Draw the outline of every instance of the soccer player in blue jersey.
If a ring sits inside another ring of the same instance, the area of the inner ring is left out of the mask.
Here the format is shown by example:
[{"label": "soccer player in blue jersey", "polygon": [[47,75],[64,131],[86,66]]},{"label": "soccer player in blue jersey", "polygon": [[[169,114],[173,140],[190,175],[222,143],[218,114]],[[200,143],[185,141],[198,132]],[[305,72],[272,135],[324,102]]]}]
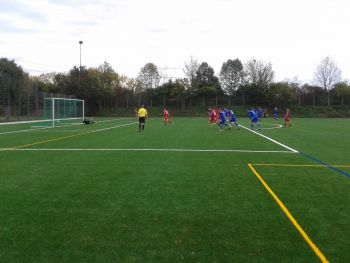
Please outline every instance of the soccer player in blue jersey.
[{"label": "soccer player in blue jersey", "polygon": [[254,110],[255,109],[251,109],[250,112],[248,109],[248,114],[251,121],[251,129],[254,130],[254,122],[257,126],[259,130],[260,128],[260,124],[259,126],[258,118]]},{"label": "soccer player in blue jersey", "polygon": [[273,117],[275,121],[278,121],[278,110],[276,106],[274,109]]},{"label": "soccer player in blue jersey", "polygon": [[240,129],[240,127],[238,123],[237,122],[234,112],[230,109],[229,108],[230,123],[230,124],[233,123],[236,125],[237,129]]},{"label": "soccer player in blue jersey", "polygon": [[223,131],[223,127],[224,125],[227,126],[225,112],[224,110],[219,109],[219,122],[218,124],[220,128],[219,131]]},{"label": "soccer player in blue jersey", "polygon": [[231,113],[230,110],[231,109],[225,109],[227,108],[224,109],[226,118],[230,118],[231,115],[229,114]]}]

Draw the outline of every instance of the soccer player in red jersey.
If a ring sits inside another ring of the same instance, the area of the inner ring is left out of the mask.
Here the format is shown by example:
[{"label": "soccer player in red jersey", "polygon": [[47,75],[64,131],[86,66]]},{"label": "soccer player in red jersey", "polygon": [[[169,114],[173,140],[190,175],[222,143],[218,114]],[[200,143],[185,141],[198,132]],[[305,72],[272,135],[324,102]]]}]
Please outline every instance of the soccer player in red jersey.
[{"label": "soccer player in red jersey", "polygon": [[219,108],[216,108],[215,111],[215,123],[218,123],[216,124],[220,123],[220,113],[221,113]]},{"label": "soccer player in red jersey", "polygon": [[210,109],[209,121],[212,125],[216,123],[216,113],[214,109]]},{"label": "soccer player in red jersey", "polygon": [[164,108],[164,112],[163,110],[164,116],[164,125],[165,127],[168,122],[172,125],[173,125],[173,122],[169,120],[169,113],[167,109],[168,108]]},{"label": "soccer player in red jersey", "polygon": [[291,126],[291,112],[289,108],[286,108],[286,112],[284,120],[284,128],[285,128],[287,127],[287,123],[288,123],[288,127],[292,127]]}]

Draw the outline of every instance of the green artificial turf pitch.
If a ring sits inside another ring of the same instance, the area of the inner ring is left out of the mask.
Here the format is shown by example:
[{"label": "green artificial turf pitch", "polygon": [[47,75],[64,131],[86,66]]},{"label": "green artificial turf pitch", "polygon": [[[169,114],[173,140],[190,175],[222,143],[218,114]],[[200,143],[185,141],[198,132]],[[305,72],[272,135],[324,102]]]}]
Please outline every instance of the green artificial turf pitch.
[{"label": "green artificial turf pitch", "polygon": [[[98,119],[94,125],[75,125],[43,129],[31,128],[32,124],[0,125],[0,262],[286,262],[321,262],[319,258],[248,166],[250,163],[288,209],[308,236],[330,262],[350,262],[350,180],[348,176],[350,172],[350,123],[348,119],[293,119],[293,128],[275,128],[275,123],[269,119],[262,120],[260,133],[302,153],[294,153],[284,147],[245,129],[219,132],[217,127],[209,125],[206,118],[175,118],[173,126],[163,126],[162,119],[154,118],[147,120],[145,131],[139,134],[135,118],[117,118],[113,119]],[[244,126],[249,127],[248,119],[239,119]]]}]

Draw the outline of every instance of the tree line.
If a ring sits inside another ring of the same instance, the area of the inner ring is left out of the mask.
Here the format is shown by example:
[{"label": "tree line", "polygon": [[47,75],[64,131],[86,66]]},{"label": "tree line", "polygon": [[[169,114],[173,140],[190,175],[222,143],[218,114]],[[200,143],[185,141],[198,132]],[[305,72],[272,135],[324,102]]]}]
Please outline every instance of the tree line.
[{"label": "tree line", "polygon": [[324,58],[316,68],[312,84],[305,83],[301,84],[297,79],[281,81],[274,81],[275,74],[271,63],[260,60],[252,59],[243,64],[238,58],[230,59],[223,63],[219,73],[215,73],[213,68],[206,62],[199,63],[197,59],[191,57],[189,61],[185,63],[183,70],[184,78],[162,80],[157,66],[153,63],[148,63],[142,67],[136,78],[131,78],[116,72],[107,61],[96,67],[73,67],[68,73],[56,72],[47,73],[36,76],[31,76],[24,72],[22,68],[13,61],[6,58],[0,58],[0,104],[15,103],[23,90],[22,86],[26,83],[38,92],[72,95],[85,100],[88,108],[91,113],[99,112],[108,109],[122,107],[129,108],[145,104],[149,107],[156,106],[177,106],[183,108],[195,106],[215,106],[222,105],[229,106],[234,105],[272,107],[298,106],[309,105],[339,105],[350,104],[350,83],[342,79],[341,71],[333,60],[328,57]]}]

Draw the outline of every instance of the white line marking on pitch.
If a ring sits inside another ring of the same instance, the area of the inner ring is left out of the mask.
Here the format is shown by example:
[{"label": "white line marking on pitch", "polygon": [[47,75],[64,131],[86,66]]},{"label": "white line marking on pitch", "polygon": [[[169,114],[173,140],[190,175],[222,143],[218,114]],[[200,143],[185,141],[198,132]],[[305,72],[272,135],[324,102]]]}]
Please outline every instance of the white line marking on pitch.
[{"label": "white line marking on pitch", "polygon": [[0,133],[0,135],[10,134],[23,132],[27,132],[31,131],[40,130],[52,128],[54,127],[45,127],[43,128],[38,128],[30,129],[20,130],[14,131],[4,132]]},{"label": "white line marking on pitch", "polygon": [[132,125],[136,124],[139,122],[134,122],[132,123],[124,124],[101,129],[89,131],[81,133],[70,135],[62,137],[55,138],[37,142],[32,143],[28,144],[21,145],[10,148],[0,148],[0,152],[14,150],[35,145],[61,140],[75,137],[89,134],[96,133],[102,131],[118,128]]},{"label": "white line marking on pitch", "polygon": [[12,151],[152,151],[175,152],[228,152],[251,153],[287,153],[292,154],[296,152],[286,151],[274,151],[254,150],[250,150],[228,149],[172,149],[150,148],[144,148],[146,149],[138,148],[16,148],[0,148],[0,152],[1,150]]},{"label": "white line marking on pitch", "polygon": [[270,125],[275,127],[265,128],[260,128],[260,130],[266,130],[277,129],[282,128],[282,125],[276,124],[268,124],[264,123],[264,125]]},{"label": "white line marking on pitch", "polygon": [[239,126],[249,131],[266,139],[271,141],[272,142],[281,146],[293,152],[294,153],[298,153],[300,152],[296,150],[281,143],[269,137],[255,131],[242,125]]},{"label": "white line marking on pitch", "polygon": [[96,120],[96,123],[113,122],[113,121],[122,120],[128,120],[132,117],[127,117],[123,118],[115,119],[101,120],[102,121]]},{"label": "white line marking on pitch", "polygon": [[[59,128],[76,125],[82,125],[82,123],[71,123],[73,124],[62,125],[53,127],[51,126],[46,127],[38,126],[30,126],[32,127],[36,127],[31,129],[18,130],[5,132],[1,132],[0,135],[12,134],[16,133],[27,132],[33,131],[42,130],[50,129]],[[122,120],[126,120],[129,118],[122,118],[118,119],[115,119],[114,121]],[[107,121],[97,121],[96,123],[111,121],[113,120],[105,120]]]}]

